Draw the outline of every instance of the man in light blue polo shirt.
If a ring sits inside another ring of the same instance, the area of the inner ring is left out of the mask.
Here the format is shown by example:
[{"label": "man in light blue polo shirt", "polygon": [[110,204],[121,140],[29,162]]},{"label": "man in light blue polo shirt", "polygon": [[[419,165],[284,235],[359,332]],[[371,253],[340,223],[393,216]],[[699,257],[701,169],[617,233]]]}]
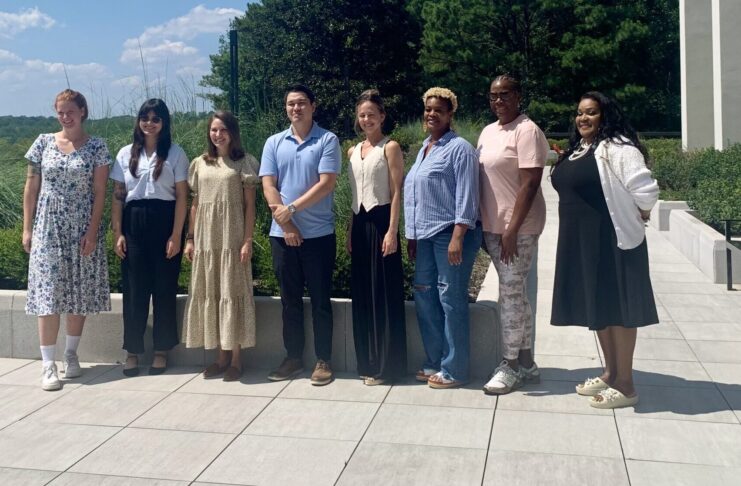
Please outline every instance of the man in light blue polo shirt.
[{"label": "man in light blue polo shirt", "polygon": [[264,196],[273,214],[270,236],[274,268],[281,290],[284,345],[288,354],[279,367],[271,372],[268,378],[274,382],[289,379],[303,372],[303,352],[305,340],[303,320],[303,296],[305,285],[311,298],[315,353],[318,359],[310,380],[313,385],[326,385],[333,380],[331,365],[333,319],[330,299],[332,279],[336,254],[336,242],[334,228],[333,195],[337,177],[341,167],[340,146],[336,135],[318,126],[312,119],[316,106],[314,93],[304,85],[293,85],[287,91],[285,97],[286,112],[291,124],[289,128],[268,138],[264,146],[259,175],[262,180]]}]

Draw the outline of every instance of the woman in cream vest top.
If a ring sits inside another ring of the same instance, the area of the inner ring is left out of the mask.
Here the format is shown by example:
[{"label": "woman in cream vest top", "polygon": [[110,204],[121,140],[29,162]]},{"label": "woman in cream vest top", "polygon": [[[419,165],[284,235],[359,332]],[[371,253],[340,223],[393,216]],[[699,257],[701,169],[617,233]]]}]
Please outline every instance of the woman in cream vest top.
[{"label": "woman in cream vest top", "polygon": [[349,149],[349,175],[352,192],[352,206],[353,216],[348,230],[347,247],[351,255],[351,286],[354,339],[359,374],[366,385],[377,385],[402,377],[406,370],[406,339],[404,309],[402,262],[399,246],[398,226],[401,203],[401,186],[403,178],[403,156],[399,144],[382,135],[382,127],[385,116],[383,100],[376,90],[367,90],[359,96],[356,106],[356,126],[366,137],[364,141]]}]

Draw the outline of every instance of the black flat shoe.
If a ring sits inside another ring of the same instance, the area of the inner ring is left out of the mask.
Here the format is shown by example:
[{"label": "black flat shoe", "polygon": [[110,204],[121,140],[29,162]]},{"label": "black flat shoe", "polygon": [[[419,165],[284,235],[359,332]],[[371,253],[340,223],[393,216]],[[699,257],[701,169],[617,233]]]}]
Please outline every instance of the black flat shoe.
[{"label": "black flat shoe", "polygon": [[149,375],[159,375],[163,374],[167,370],[167,366],[166,362],[167,358],[167,354],[165,353],[161,353],[155,352],[155,359],[158,357],[163,358],[165,362],[165,366],[161,367],[150,366],[149,371],[148,370]]},{"label": "black flat shoe", "polygon": [[129,377],[134,377],[139,375],[140,371],[138,364],[138,356],[129,354],[127,357],[126,363],[123,365],[126,366],[130,360],[135,361],[136,366],[129,368],[124,367],[122,371],[124,376]]}]

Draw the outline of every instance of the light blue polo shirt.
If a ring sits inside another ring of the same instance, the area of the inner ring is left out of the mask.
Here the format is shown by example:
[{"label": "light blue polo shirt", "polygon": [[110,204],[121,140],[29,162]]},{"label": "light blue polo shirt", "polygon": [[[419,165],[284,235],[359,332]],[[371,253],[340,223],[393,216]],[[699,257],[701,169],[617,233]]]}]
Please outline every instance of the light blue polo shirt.
[{"label": "light blue polo shirt", "polygon": [[[300,145],[289,128],[268,138],[263,149],[259,176],[275,176],[277,180],[277,187],[284,205],[292,203],[319,181],[319,175],[323,173],[339,174],[341,169],[340,145],[336,135],[314,123],[310,133]],[[334,233],[333,191],[312,206],[295,213],[292,219],[304,238],[313,238],[325,236]],[[282,228],[273,220],[269,236],[284,237]]]}]

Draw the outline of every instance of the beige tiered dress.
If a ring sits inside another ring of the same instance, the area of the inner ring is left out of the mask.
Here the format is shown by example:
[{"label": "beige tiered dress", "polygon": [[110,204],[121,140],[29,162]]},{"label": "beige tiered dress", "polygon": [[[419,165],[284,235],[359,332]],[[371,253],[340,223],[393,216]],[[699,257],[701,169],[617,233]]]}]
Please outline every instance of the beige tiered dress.
[{"label": "beige tiered dress", "polygon": [[251,262],[240,263],[240,251],[244,238],[245,208],[243,196],[243,187],[259,185],[257,173],[259,165],[254,157],[248,154],[243,159],[236,161],[219,157],[215,163],[207,163],[202,156],[194,159],[190,166],[188,179],[191,190],[198,199],[194,237],[195,248],[183,336],[186,347],[204,347],[209,350],[219,346],[224,350],[231,350],[237,345],[245,348],[255,346],[255,312],[253,292]]}]

